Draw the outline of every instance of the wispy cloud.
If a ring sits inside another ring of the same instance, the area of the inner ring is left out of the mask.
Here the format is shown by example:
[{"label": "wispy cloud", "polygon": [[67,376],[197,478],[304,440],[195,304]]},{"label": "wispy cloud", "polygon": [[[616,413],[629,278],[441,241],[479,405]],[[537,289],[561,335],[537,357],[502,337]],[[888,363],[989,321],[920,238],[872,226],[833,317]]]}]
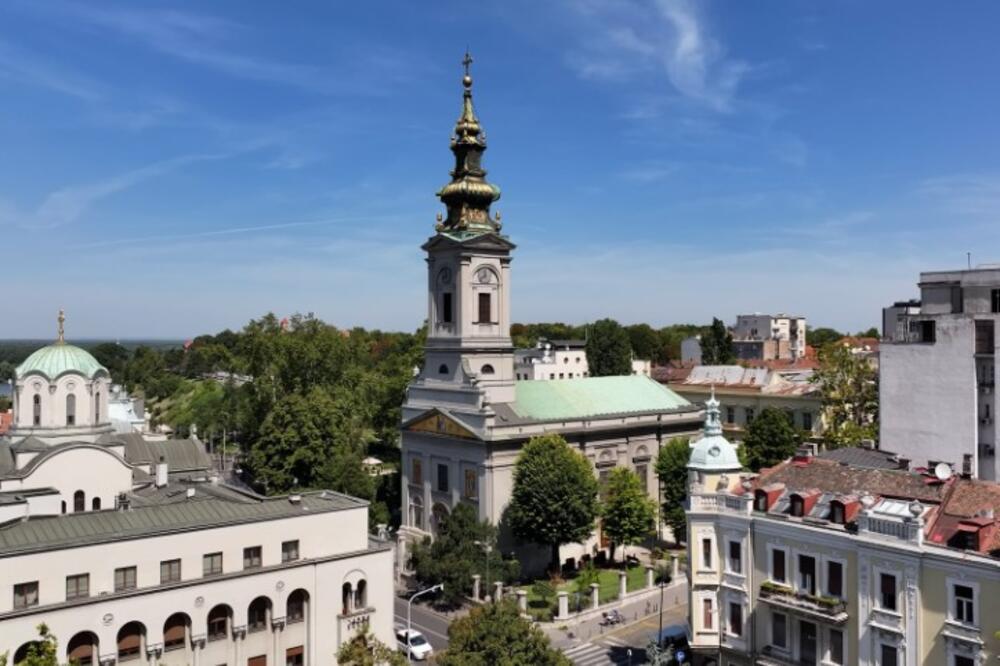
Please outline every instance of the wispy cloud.
[{"label": "wispy cloud", "polygon": [[19,211],[9,204],[0,207],[0,222],[13,223],[23,227],[36,228],[48,228],[60,226],[74,222],[92,207],[102,200],[131,188],[145,181],[190,164],[227,157],[221,154],[199,154],[178,157],[154,163],[95,182],[65,187],[49,193],[34,211]]},{"label": "wispy cloud", "polygon": [[633,76],[639,73],[660,72],[666,76],[674,91],[684,98],[719,112],[730,112],[739,87],[751,66],[746,62],[729,56],[721,40],[712,33],[700,5],[688,0],[659,0],[652,5],[610,2],[569,3],[581,20],[585,30],[578,45],[568,56],[568,62],[582,77],[616,79]]},{"label": "wispy cloud", "polygon": [[34,86],[89,102],[97,101],[102,97],[101,86],[94,81],[52,63],[42,56],[14,45],[0,39],[0,79],[5,78],[27,85]]},{"label": "wispy cloud", "polygon": [[1000,173],[994,172],[957,174],[928,178],[919,183],[916,189],[917,194],[948,213],[990,219],[995,223],[1000,221]]}]

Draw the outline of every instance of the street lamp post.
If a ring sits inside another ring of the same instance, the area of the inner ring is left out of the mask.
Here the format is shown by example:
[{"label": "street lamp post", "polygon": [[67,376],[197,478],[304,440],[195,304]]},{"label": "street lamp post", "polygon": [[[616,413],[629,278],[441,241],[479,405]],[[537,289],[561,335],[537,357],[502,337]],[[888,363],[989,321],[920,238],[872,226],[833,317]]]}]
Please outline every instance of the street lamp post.
[{"label": "street lamp post", "polygon": [[485,554],[486,574],[486,581],[487,594],[485,595],[488,599],[490,597],[488,590],[492,587],[492,582],[490,578],[490,557],[493,547],[491,543],[477,540],[473,543],[483,549]]},{"label": "street lamp post", "polygon": [[663,633],[663,599],[665,584],[667,573],[664,566],[660,566],[657,573],[658,573],[660,593],[659,614],[659,631],[657,641],[657,646],[662,647]]},{"label": "street lamp post", "polygon": [[408,663],[412,661],[411,646],[411,606],[413,601],[420,596],[437,591],[443,591],[444,587],[443,583],[441,583],[417,592],[409,598],[407,608],[407,632],[406,636],[407,654],[407,659]]}]

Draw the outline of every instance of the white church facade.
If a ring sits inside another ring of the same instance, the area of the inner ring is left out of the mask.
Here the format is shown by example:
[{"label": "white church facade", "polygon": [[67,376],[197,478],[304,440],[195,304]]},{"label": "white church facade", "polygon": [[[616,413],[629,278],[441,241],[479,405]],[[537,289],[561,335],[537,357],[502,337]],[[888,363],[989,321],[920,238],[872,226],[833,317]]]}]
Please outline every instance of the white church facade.
[{"label": "white church facade", "polygon": [[[490,216],[490,205],[499,198],[499,189],[486,181],[481,159],[486,140],[472,104],[471,78],[466,72],[462,110],[450,145],[456,161],[451,181],[437,194],[447,208],[447,217],[440,216],[435,234],[422,246],[427,255],[428,335],[423,367],[408,388],[402,411],[402,509],[401,544],[435,533],[439,525],[460,502],[473,506],[481,517],[501,527],[501,547],[507,552],[517,544],[523,566],[530,568],[546,561],[549,552],[515,543],[504,527],[504,513],[512,492],[514,464],[523,445],[533,436],[558,432],[593,463],[595,475],[603,480],[614,466],[625,466],[637,472],[652,498],[658,497],[654,464],[658,449],[673,436],[691,436],[700,429],[701,409],[646,376],[590,377],[544,381],[517,381],[513,343],[509,334],[511,319],[511,253],[515,246],[501,231],[500,215]],[[577,558],[597,552],[604,545],[598,525],[587,543],[563,547],[562,558]]]},{"label": "white church facade", "polygon": [[0,443],[0,654],[6,651],[13,665],[22,660],[43,621],[59,641],[59,661],[86,664],[142,663],[157,666],[291,666],[334,663],[339,646],[356,632],[368,628],[384,643],[393,643],[392,555],[389,544],[368,536],[368,503],[339,493],[320,491],[277,497],[263,497],[220,481],[202,444],[196,440],[147,441],[138,433],[114,433],[108,418],[109,374],[88,352],[63,341],[61,320],[58,341],[33,353],[16,371],[14,428]]}]

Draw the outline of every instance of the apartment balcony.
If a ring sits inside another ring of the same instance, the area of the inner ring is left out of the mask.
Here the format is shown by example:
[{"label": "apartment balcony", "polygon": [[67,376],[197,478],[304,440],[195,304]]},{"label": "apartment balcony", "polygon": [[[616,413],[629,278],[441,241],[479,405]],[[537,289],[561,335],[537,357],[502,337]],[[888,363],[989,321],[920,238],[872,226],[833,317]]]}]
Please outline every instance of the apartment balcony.
[{"label": "apartment balcony", "polygon": [[842,599],[809,594],[795,591],[790,587],[772,583],[766,583],[761,585],[759,596],[761,600],[773,606],[794,614],[829,623],[838,624],[844,623],[848,618],[846,602]]},{"label": "apartment balcony", "polygon": [[814,666],[816,662],[815,659],[811,662],[802,661],[795,659],[791,656],[790,651],[780,649],[770,645],[766,645],[762,649],[754,662],[756,666],[800,666],[808,663]]},{"label": "apartment balcony", "polygon": [[739,496],[726,493],[695,493],[690,496],[690,511],[695,512],[704,512],[723,513],[750,516],[753,497],[749,494]]}]

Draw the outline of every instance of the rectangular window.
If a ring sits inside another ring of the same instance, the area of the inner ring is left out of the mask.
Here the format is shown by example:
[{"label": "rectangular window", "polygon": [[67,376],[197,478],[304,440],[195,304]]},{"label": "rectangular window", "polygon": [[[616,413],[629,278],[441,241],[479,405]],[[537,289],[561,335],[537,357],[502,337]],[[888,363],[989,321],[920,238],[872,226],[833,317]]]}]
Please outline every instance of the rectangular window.
[{"label": "rectangular window", "polygon": [[813,414],[810,412],[802,412],[802,425],[804,430],[808,431],[812,431],[813,427]]},{"label": "rectangular window", "polygon": [[418,458],[414,458],[412,461],[412,466],[411,483],[418,484],[423,484],[422,475],[422,461]]},{"label": "rectangular window", "polygon": [[21,584],[15,584],[13,590],[14,599],[13,604],[15,609],[19,609],[26,608],[38,605],[39,601],[39,583],[35,581]]},{"label": "rectangular window", "polygon": [[776,549],[772,551],[771,581],[782,583],[787,583],[786,568],[786,555],[784,551]]},{"label": "rectangular window", "polygon": [[974,589],[965,585],[953,585],[954,599],[954,619],[959,622],[971,625],[975,625],[974,596]]},{"label": "rectangular window", "polygon": [[736,541],[730,541],[729,544],[728,563],[730,572],[739,574],[742,573],[742,547],[740,542]]},{"label": "rectangular window", "polygon": [[897,607],[897,602],[896,579],[894,575],[883,573],[880,576],[880,594],[879,599],[881,608],[887,610],[896,611]]},{"label": "rectangular window", "polygon": [[783,613],[772,612],[771,616],[772,620],[772,637],[771,644],[779,648],[787,648],[787,618]]},{"label": "rectangular window", "polygon": [[298,560],[300,556],[299,545],[299,540],[291,540],[283,542],[281,547],[282,557],[282,562],[288,562]]},{"label": "rectangular window", "polygon": [[635,467],[635,472],[639,479],[641,487],[644,493],[648,493],[648,465],[644,464],[637,464]]},{"label": "rectangular window", "polygon": [[842,631],[837,629],[829,629],[829,661],[833,664],[840,666],[844,665],[844,636]]},{"label": "rectangular window", "polygon": [[304,666],[304,651],[303,646],[297,646],[297,647],[286,649],[286,666]]},{"label": "rectangular window", "polygon": [[798,559],[799,565],[799,590],[812,595],[816,595],[816,569],[814,557],[800,554]]},{"label": "rectangular window", "polygon": [[437,464],[437,490],[440,492],[449,492],[448,464]]},{"label": "rectangular window", "polygon": [[896,647],[888,644],[881,644],[880,655],[881,658],[879,664],[881,666],[898,666],[898,652]]},{"label": "rectangular window", "polygon": [[449,292],[442,293],[442,306],[441,319],[442,323],[453,323],[453,294]]},{"label": "rectangular window", "polygon": [[712,569],[712,540],[707,538],[702,540],[702,563],[704,569]]},{"label": "rectangular window", "polygon": [[161,584],[176,582],[181,580],[181,559],[174,559],[172,560],[161,561],[160,566],[160,572]]},{"label": "rectangular window", "polygon": [[464,497],[468,499],[474,499],[478,497],[477,488],[477,472],[474,470],[465,470],[464,479]]},{"label": "rectangular window", "polygon": [[223,554],[220,552],[203,555],[203,576],[217,575],[223,573]]},{"label": "rectangular window", "polygon": [[1000,289],[992,289],[991,292],[991,312],[996,313],[1000,313]]},{"label": "rectangular window", "polygon": [[955,655],[953,662],[954,666],[974,666],[975,662],[974,662],[973,658],[959,655]]},{"label": "rectangular window", "polygon": [[840,562],[828,561],[827,566],[827,594],[832,597],[843,598],[843,566]]},{"label": "rectangular window", "polygon": [[116,568],[114,572],[114,590],[117,592],[136,589],[137,585],[137,568],[133,566],[128,567]]},{"label": "rectangular window", "polygon": [[713,630],[713,604],[712,599],[704,598],[702,604],[702,617],[703,627],[707,630]]},{"label": "rectangular window", "polygon": [[89,596],[89,574],[80,574],[66,577],[66,599],[69,600],[79,598],[84,598]]},{"label": "rectangular window", "polygon": [[487,323],[491,323],[492,319],[491,294],[489,293],[478,293],[478,323],[484,324]]},{"label": "rectangular window", "polygon": [[745,422],[748,427],[751,424],[754,418],[754,408],[745,408]]},{"label": "rectangular window", "polygon": [[254,547],[246,547],[243,551],[243,569],[252,569],[262,567],[262,546],[256,546]]},{"label": "rectangular window", "polygon": [[731,424],[735,422],[735,408],[730,406],[726,408],[726,421]]},{"label": "rectangular window", "polygon": [[729,602],[728,629],[728,633],[733,636],[741,637],[743,632],[743,611],[741,603]]}]

